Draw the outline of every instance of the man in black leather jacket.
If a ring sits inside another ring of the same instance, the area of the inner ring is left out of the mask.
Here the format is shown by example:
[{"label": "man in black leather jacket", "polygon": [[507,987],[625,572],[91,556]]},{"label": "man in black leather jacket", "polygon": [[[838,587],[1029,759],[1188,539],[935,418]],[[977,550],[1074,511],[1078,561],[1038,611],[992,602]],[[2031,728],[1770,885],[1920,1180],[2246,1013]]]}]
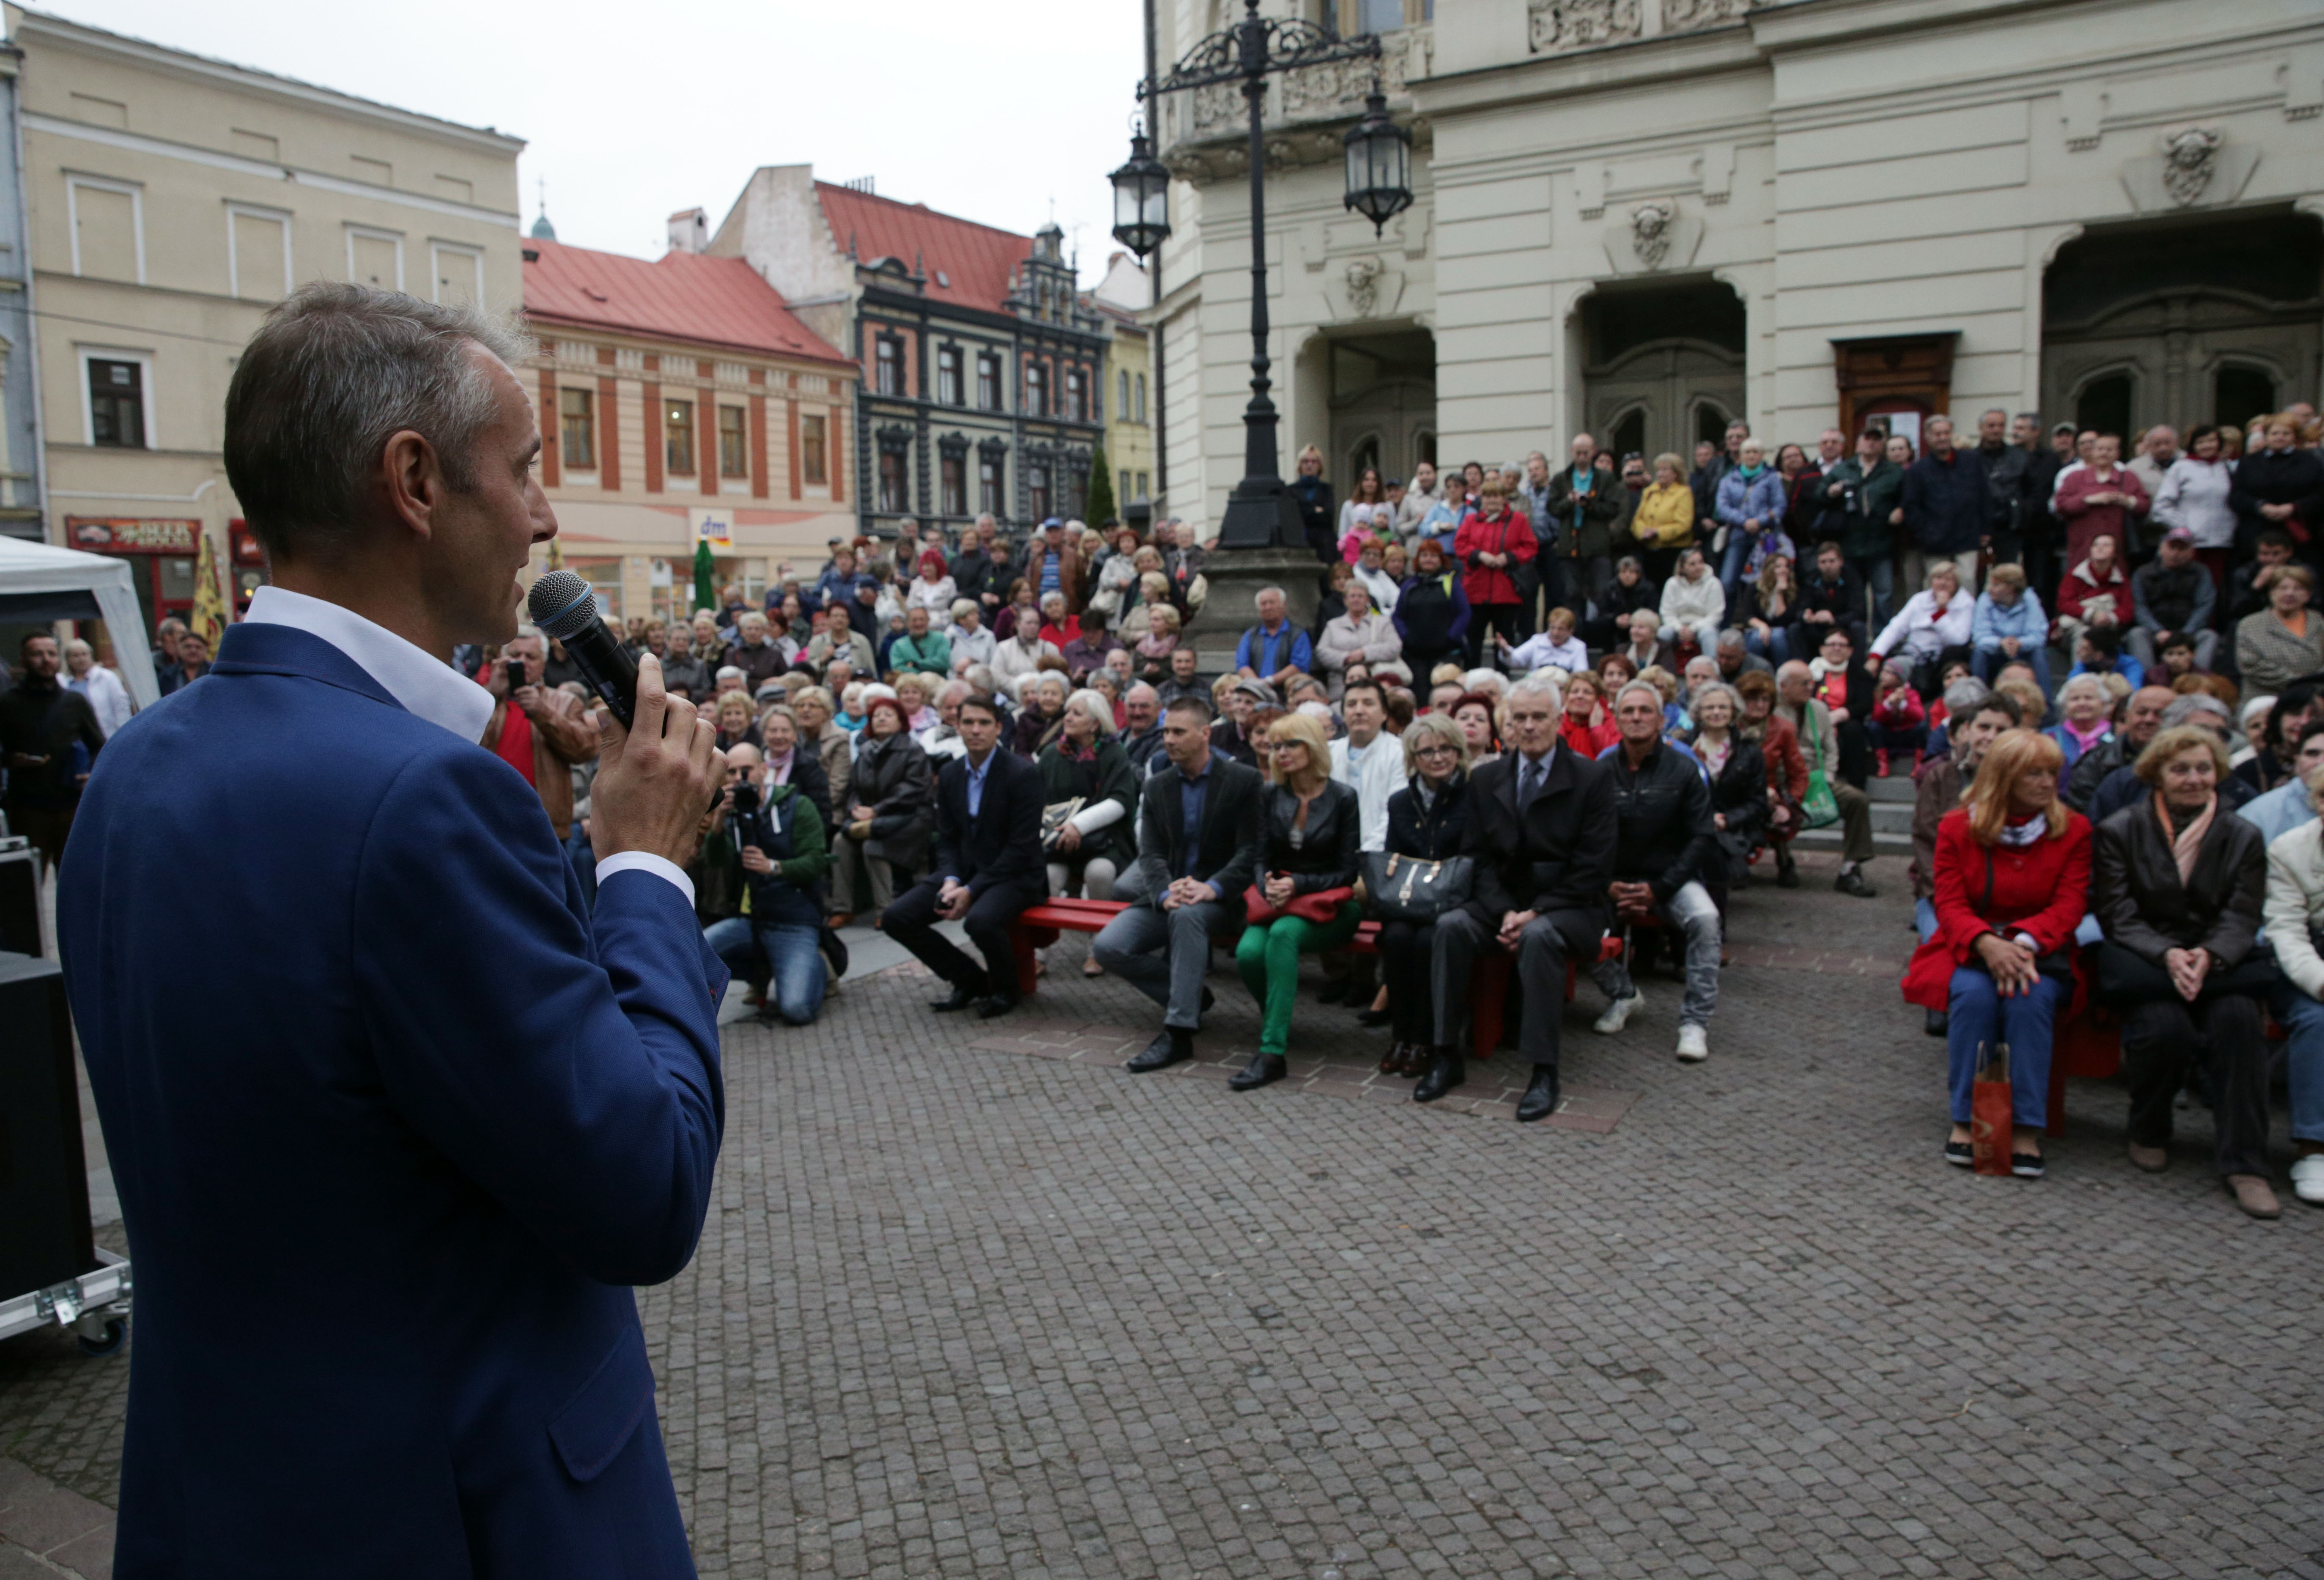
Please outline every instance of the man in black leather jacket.
[{"label": "man in black leather jacket", "polygon": [[[1663,741],[1661,696],[1652,686],[1634,681],[1618,692],[1613,708],[1621,740],[1606,762],[1612,775],[1618,830],[1613,880],[1609,888],[1617,926],[1652,919],[1683,932],[1685,940],[1686,982],[1681,1011],[1677,1058],[1692,1063],[1708,1058],[1707,1026],[1718,996],[1721,932],[1718,910],[1699,879],[1716,854],[1715,825],[1707,787],[1697,762]],[[1592,976],[1611,1002],[1593,1028],[1602,1034],[1618,1033],[1644,1003],[1624,959],[1596,965]]]}]

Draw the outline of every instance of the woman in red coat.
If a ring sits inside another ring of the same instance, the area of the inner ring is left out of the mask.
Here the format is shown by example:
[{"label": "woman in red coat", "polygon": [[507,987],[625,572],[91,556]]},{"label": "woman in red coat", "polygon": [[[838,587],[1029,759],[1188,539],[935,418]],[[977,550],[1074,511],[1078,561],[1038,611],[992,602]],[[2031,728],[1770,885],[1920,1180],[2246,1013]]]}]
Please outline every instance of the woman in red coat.
[{"label": "woman in red coat", "polygon": [[2071,964],[2073,934],[2089,909],[2092,835],[2088,822],[2057,799],[2062,752],[2049,737],[2021,729],[2006,732],[1988,749],[1961,808],[1947,814],[1937,827],[1933,876],[1937,931],[1914,953],[1903,984],[1907,1002],[1948,1012],[1951,1132],[1943,1151],[1948,1163],[1969,1166],[1971,1098],[1980,1046],[1997,1042],[2007,1045],[2013,1096],[2012,1172],[2040,1178],[2054,1021],[2074,996]]},{"label": "woman in red coat", "polygon": [[1530,523],[1524,515],[1509,508],[1504,485],[1489,479],[1482,485],[1480,510],[1464,520],[1454,539],[1454,556],[1464,569],[1463,589],[1471,609],[1468,634],[1471,666],[1482,663],[1488,625],[1517,643],[1527,637],[1521,605],[1520,568],[1534,559],[1538,547]]}]

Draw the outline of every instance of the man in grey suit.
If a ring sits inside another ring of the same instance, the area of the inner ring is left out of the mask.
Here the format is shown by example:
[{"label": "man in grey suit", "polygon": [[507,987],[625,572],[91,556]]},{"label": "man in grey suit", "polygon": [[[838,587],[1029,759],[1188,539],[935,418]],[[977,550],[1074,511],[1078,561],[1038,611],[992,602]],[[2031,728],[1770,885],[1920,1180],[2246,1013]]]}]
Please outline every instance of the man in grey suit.
[{"label": "man in grey suit", "polygon": [[1614,784],[1607,767],[1572,753],[1558,738],[1561,694],[1549,684],[1527,679],[1512,688],[1507,700],[1505,731],[1512,749],[1474,772],[1470,791],[1471,817],[1463,851],[1475,864],[1471,899],[1437,920],[1431,968],[1439,1054],[1415,1090],[1415,1101],[1432,1102],[1464,1081],[1462,1017],[1475,958],[1487,947],[1516,954],[1523,999],[1518,1054],[1535,1067],[1517,1113],[1519,1122],[1536,1122],[1556,1111],[1559,1095],[1559,1035],[1569,961],[1594,962],[1599,939],[1608,924],[1617,836]]},{"label": "man in grey suit", "polygon": [[1204,984],[1212,938],[1231,939],[1245,922],[1244,893],[1256,876],[1261,837],[1261,778],[1257,771],[1213,751],[1210,741],[1211,710],[1200,698],[1185,697],[1170,702],[1163,724],[1163,751],[1168,760],[1147,780],[1141,798],[1137,899],[1110,921],[1093,941],[1093,954],[1102,966],[1166,1007],[1165,1028],[1126,1067],[1136,1074],[1156,1071],[1193,1057],[1193,1036],[1213,996]]}]

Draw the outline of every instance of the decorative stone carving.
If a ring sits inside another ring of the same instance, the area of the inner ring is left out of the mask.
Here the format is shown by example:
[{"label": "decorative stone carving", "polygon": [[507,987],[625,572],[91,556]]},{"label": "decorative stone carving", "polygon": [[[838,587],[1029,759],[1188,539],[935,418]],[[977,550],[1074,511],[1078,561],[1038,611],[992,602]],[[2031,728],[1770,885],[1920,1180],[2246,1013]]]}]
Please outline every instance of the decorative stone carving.
[{"label": "decorative stone carving", "polygon": [[1344,272],[1349,311],[1356,318],[1369,319],[1378,315],[1379,290],[1383,265],[1376,257],[1360,257],[1350,261]]},{"label": "decorative stone carving", "polygon": [[1193,90],[1190,96],[1194,135],[1200,136],[1229,129],[1244,122],[1246,116],[1241,88],[1231,83],[1221,83]]},{"label": "decorative stone carving", "polygon": [[1529,49],[1536,53],[1556,53],[1638,38],[1641,32],[1640,0],[1529,0]]},{"label": "decorative stone carving", "polygon": [[1752,8],[1755,0],[1663,0],[1662,14],[1663,32],[1669,32],[1692,31],[1721,25],[1738,21]]},{"label": "decorative stone carving", "polygon": [[1402,94],[1411,75],[1425,75],[1425,56],[1429,35],[1426,29],[1408,28],[1382,39],[1383,53],[1378,61],[1358,59],[1332,61],[1292,71],[1282,79],[1281,112],[1286,119],[1359,115],[1377,73],[1383,92],[1392,97]]},{"label": "decorative stone carving", "polygon": [[1671,226],[1674,215],[1674,206],[1666,202],[1655,201],[1643,204],[1633,212],[1631,218],[1633,249],[1641,266],[1648,270],[1659,269],[1667,258],[1671,241]]},{"label": "decorative stone carving", "polygon": [[2164,140],[2163,182],[2169,196],[2177,205],[2187,206],[2200,200],[2216,175],[2224,138],[2217,130],[2195,126],[2171,135]]}]

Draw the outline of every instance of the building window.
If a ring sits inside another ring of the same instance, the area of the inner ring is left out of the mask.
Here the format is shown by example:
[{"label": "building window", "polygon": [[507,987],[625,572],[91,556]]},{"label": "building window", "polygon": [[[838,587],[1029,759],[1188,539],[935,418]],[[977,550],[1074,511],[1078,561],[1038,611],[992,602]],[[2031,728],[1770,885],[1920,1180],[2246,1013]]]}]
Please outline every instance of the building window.
[{"label": "building window", "polygon": [[960,405],[964,403],[962,353],[959,347],[947,346],[939,348],[937,354],[937,401],[949,405]]},{"label": "building window", "polygon": [[1122,469],[1120,473],[1119,485],[1117,497],[1120,503],[1126,504],[1139,496],[1131,492],[1132,474],[1130,469]]},{"label": "building window", "polygon": [[875,357],[876,393],[891,396],[903,394],[902,341],[891,337],[882,337],[876,340]]},{"label": "building window", "polygon": [[1142,372],[1135,376],[1135,421],[1142,424],[1148,421],[1147,404],[1147,377]]},{"label": "building window", "polygon": [[594,392],[586,389],[566,388],[559,391],[561,454],[564,466],[569,469],[593,469],[595,465],[595,453]]},{"label": "building window", "polygon": [[998,456],[984,453],[979,458],[979,511],[1001,517],[1006,514],[1002,488],[1003,483],[1002,463]]},{"label": "building window", "polygon": [[879,509],[882,513],[901,514],[907,508],[907,467],[905,455],[899,450],[883,449],[879,456]]},{"label": "building window", "polygon": [[807,485],[825,485],[828,480],[825,445],[825,418],[821,415],[803,415],[800,420],[800,457],[802,478]]},{"label": "building window", "polygon": [[291,289],[292,271],[289,216],[278,211],[254,209],[229,204],[227,212],[228,230],[227,279],[233,294],[243,299],[271,301],[284,298]]},{"label": "building window", "polygon": [[1047,520],[1051,513],[1051,494],[1048,468],[1041,464],[1026,467],[1026,477],[1030,517],[1037,522]]},{"label": "building window", "polygon": [[350,226],[346,232],[348,278],[353,282],[370,285],[383,290],[401,291],[404,289],[402,237],[395,233]]},{"label": "building window", "polygon": [[1090,420],[1088,406],[1087,380],[1085,373],[1077,367],[1066,370],[1065,380],[1065,416],[1075,422]]},{"label": "building window", "polygon": [[946,454],[940,460],[941,513],[948,517],[966,516],[965,457],[958,454]]},{"label": "building window", "polygon": [[1131,418],[1133,408],[1131,403],[1130,376],[1126,370],[1120,370],[1117,374],[1117,393],[1116,415],[1119,420],[1127,420]]},{"label": "building window", "polygon": [[1039,363],[1028,364],[1025,372],[1025,413],[1029,416],[1045,417],[1048,415],[1048,405],[1046,370]]},{"label": "building window", "polygon": [[745,477],[750,474],[745,409],[741,407],[721,405],[717,411],[719,465],[720,476],[727,477]]},{"label": "building window", "polygon": [[431,253],[435,301],[445,304],[483,305],[483,254],[480,250],[432,243]]},{"label": "building window", "polygon": [[977,404],[981,409],[996,411],[1002,409],[999,359],[986,354],[980,354],[977,358]]},{"label": "building window", "polygon": [[695,473],[694,445],[694,403],[687,401],[665,402],[665,470],[671,475],[689,475]]},{"label": "building window", "polygon": [[73,273],[82,276],[145,283],[145,263],[142,218],[142,189],[135,184],[71,176],[68,180],[68,204]]},{"label": "building window", "polygon": [[1142,500],[1148,498],[1150,485],[1148,473],[1141,471],[1136,475],[1136,489],[1131,498]]},{"label": "building window", "polygon": [[90,442],[98,447],[148,448],[144,416],[144,367],[140,362],[91,358],[87,359],[89,399]]}]

